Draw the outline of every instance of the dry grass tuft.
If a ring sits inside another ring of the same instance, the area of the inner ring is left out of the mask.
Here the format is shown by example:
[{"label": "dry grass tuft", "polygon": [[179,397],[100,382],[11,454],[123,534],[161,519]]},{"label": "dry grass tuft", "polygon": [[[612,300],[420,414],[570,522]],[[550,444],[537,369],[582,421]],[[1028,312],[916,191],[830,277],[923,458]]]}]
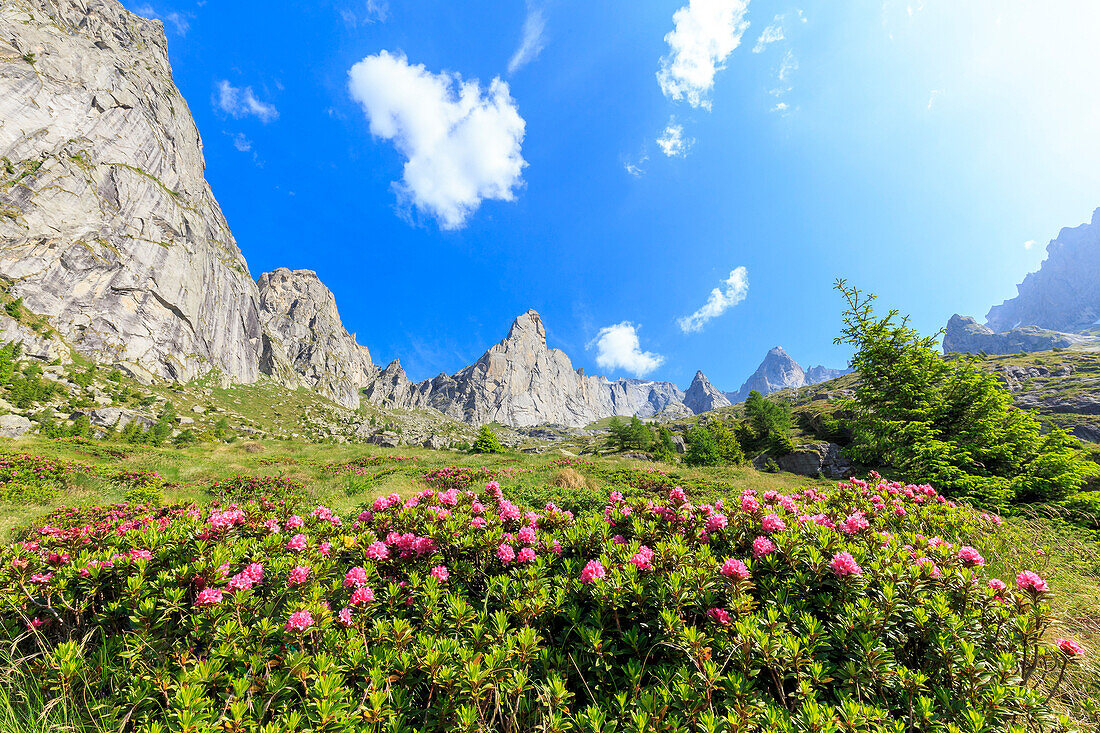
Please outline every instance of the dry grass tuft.
[{"label": "dry grass tuft", "polygon": [[551,479],[550,483],[555,487],[569,489],[578,489],[586,487],[587,483],[585,477],[571,467],[564,467],[557,471]]}]

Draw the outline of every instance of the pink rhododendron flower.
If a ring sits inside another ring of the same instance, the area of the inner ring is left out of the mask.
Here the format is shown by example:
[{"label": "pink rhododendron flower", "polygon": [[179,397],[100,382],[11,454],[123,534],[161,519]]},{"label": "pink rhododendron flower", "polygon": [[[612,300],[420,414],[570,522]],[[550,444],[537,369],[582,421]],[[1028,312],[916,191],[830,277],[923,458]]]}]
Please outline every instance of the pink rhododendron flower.
[{"label": "pink rhododendron flower", "polygon": [[979,551],[972,547],[968,546],[962,546],[958,552],[958,556],[961,561],[968,566],[980,566],[984,565],[984,560]]},{"label": "pink rhododendron flower", "polygon": [[239,573],[230,578],[227,584],[227,590],[231,592],[242,590],[248,590],[252,588],[253,582],[250,576],[244,573]]},{"label": "pink rhododendron flower", "polygon": [[830,564],[830,568],[838,577],[845,577],[853,575],[862,575],[862,570],[850,553],[846,552],[836,554]]},{"label": "pink rhododendron flower", "polygon": [[1023,571],[1018,576],[1016,580],[1016,587],[1020,590],[1031,590],[1037,592],[1045,592],[1049,589],[1046,581],[1033,571]]},{"label": "pink rhododendron flower", "polygon": [[346,627],[351,625],[352,621],[352,614],[351,609],[346,607],[338,611],[337,618],[340,623]]},{"label": "pink rhododendron flower", "polygon": [[367,575],[364,567],[352,567],[346,574],[343,583],[344,587],[361,587],[367,584]]},{"label": "pink rhododendron flower", "polygon": [[537,535],[534,529],[528,526],[525,526],[516,533],[516,539],[521,543],[527,545],[534,544],[537,540]]},{"label": "pink rhododendron flower", "polygon": [[303,631],[313,625],[313,619],[310,612],[305,610],[295,612],[291,614],[286,625],[287,632],[294,631]]},{"label": "pink rhododendron flower", "polygon": [[471,526],[478,529],[482,529],[486,527],[487,523],[485,519],[481,517],[476,517],[471,520]]},{"label": "pink rhododendron flower", "polygon": [[706,522],[705,526],[706,532],[713,532],[719,529],[725,528],[728,524],[728,519],[724,514],[716,513],[709,517]]},{"label": "pink rhododendron flower", "polygon": [[504,563],[508,563],[515,559],[515,552],[512,546],[505,543],[500,545],[496,553],[498,558]]},{"label": "pink rhododendron flower", "polygon": [[629,562],[633,564],[640,570],[648,570],[652,569],[652,559],[654,555],[653,551],[643,544],[636,553],[630,558]]},{"label": "pink rhododendron flower", "polygon": [[366,553],[368,558],[378,561],[387,559],[390,554],[388,547],[382,541],[375,541],[368,546]]},{"label": "pink rhododendron flower", "polygon": [[46,623],[38,617],[34,617],[27,625],[27,629],[30,631],[36,630]]},{"label": "pink rhododendron flower", "polygon": [[279,522],[274,518],[272,518],[265,522],[264,526],[270,533],[275,534],[280,533],[280,527]]},{"label": "pink rhododendron flower", "polygon": [[754,559],[759,559],[767,555],[776,550],[776,545],[769,539],[762,537],[757,537],[752,544],[752,553]]},{"label": "pink rhododendron flower", "polygon": [[681,487],[676,487],[670,492],[669,501],[674,504],[679,505],[686,502],[686,494]]},{"label": "pink rhododendron flower", "polygon": [[324,556],[328,556],[331,551],[331,543],[326,541],[321,543],[320,548],[320,553]]},{"label": "pink rhododendron flower", "polygon": [[350,603],[353,605],[364,605],[373,602],[375,599],[373,592],[369,587],[359,587],[351,594]]},{"label": "pink rhododendron flower", "polygon": [[718,608],[712,608],[708,610],[707,615],[716,623],[720,625],[729,625],[730,621],[730,617],[729,612],[724,609]]},{"label": "pink rhododendron flower", "polygon": [[592,560],[587,563],[580,575],[581,583],[588,584],[592,583],[596,580],[606,577],[606,571],[599,560]]},{"label": "pink rhododendron flower", "polygon": [[1084,650],[1076,641],[1062,638],[1057,638],[1055,642],[1060,650],[1068,656],[1079,656],[1084,655]]},{"label": "pink rhododendron flower", "polygon": [[46,573],[42,574],[36,574],[32,575],[30,579],[32,583],[43,585],[48,584],[51,580],[54,574],[50,573]]},{"label": "pink rhododendron flower", "polygon": [[264,569],[262,564],[258,563],[250,563],[242,572],[242,574],[248,577],[254,585],[262,582],[264,575]]},{"label": "pink rhododendron flower", "polygon": [[621,534],[617,534],[612,537],[612,542],[616,545],[623,545],[627,543],[626,539]]},{"label": "pink rhododendron flower", "polygon": [[770,534],[772,533],[784,531],[786,526],[782,519],[778,515],[772,514],[766,514],[762,521],[762,526],[765,532]]},{"label": "pink rhododendron flower", "polygon": [[739,580],[748,580],[751,574],[745,563],[733,558],[729,558],[722,566],[720,570],[721,574],[726,577],[735,578]]},{"label": "pink rhododendron flower", "polygon": [[308,578],[310,570],[309,566],[295,566],[289,574],[288,585],[298,585],[304,583]]},{"label": "pink rhododendron flower", "polygon": [[129,553],[130,559],[134,561],[149,561],[153,556],[149,550],[141,549],[132,549]]},{"label": "pink rhododendron flower", "polygon": [[196,605],[214,605],[220,603],[223,599],[223,595],[221,591],[213,588],[207,588],[199,593],[196,599]]},{"label": "pink rhododendron flower", "polygon": [[308,547],[308,541],[305,535],[301,534],[295,534],[286,544],[287,549],[298,552],[303,551]]},{"label": "pink rhododendron flower", "polygon": [[998,595],[1006,589],[1006,585],[1001,579],[993,578],[988,583],[988,587],[993,590]]},{"label": "pink rhododendron flower", "polygon": [[534,549],[527,547],[523,547],[516,556],[517,563],[529,563],[535,561],[537,556]]},{"label": "pink rhododendron flower", "polygon": [[747,513],[756,513],[760,508],[760,503],[754,496],[746,495],[741,497],[741,510]]},{"label": "pink rhododendron flower", "polygon": [[869,522],[861,511],[856,511],[849,515],[844,522],[839,525],[842,532],[848,535],[852,535],[870,527]]},{"label": "pink rhododendron flower", "polygon": [[449,579],[449,570],[444,566],[440,565],[432,568],[430,572],[432,576],[442,583]]},{"label": "pink rhododendron flower", "polygon": [[289,517],[285,524],[287,529],[296,529],[301,527],[305,524],[303,520],[299,515],[294,515]]}]

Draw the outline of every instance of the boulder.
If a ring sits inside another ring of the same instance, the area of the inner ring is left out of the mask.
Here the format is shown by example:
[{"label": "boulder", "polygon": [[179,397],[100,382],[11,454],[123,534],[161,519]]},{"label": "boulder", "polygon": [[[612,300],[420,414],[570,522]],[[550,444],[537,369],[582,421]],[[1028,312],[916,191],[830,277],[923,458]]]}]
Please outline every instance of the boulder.
[{"label": "boulder", "polygon": [[436,450],[441,450],[449,447],[449,441],[442,437],[433,434],[423,440],[420,445],[425,448]]},{"label": "boulder", "polygon": [[376,445],[384,447],[397,447],[401,445],[400,437],[395,432],[389,431],[384,431],[370,436],[367,442]]},{"label": "boulder", "polygon": [[673,447],[677,453],[682,454],[686,453],[686,441],[682,436],[674,435],[672,438]]},{"label": "boulder", "polygon": [[7,438],[18,438],[24,435],[31,430],[33,423],[25,417],[19,415],[9,414],[0,416],[0,437]]},{"label": "boulder", "polygon": [[107,428],[115,426],[120,430],[129,423],[135,421],[147,428],[155,424],[155,420],[149,417],[125,408],[111,407],[104,407],[73,413],[70,418],[75,419],[82,415],[86,415],[92,425]]},{"label": "boulder", "polygon": [[774,458],[781,470],[799,475],[815,477],[822,476],[832,479],[847,478],[853,474],[854,465],[840,454],[840,445],[832,443],[826,444],[799,444],[792,453]]}]

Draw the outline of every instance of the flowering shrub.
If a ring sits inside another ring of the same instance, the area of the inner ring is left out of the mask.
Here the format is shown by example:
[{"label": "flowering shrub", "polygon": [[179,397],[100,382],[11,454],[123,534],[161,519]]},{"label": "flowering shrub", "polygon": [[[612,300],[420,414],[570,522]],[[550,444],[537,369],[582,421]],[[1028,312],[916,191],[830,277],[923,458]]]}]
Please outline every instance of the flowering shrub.
[{"label": "flowering shrub", "polygon": [[81,470],[91,471],[90,467],[71,462],[65,462],[24,453],[0,455],[0,500],[32,502],[44,502],[55,495],[64,481],[74,473]]},{"label": "flowering shrub", "polygon": [[266,476],[237,475],[230,478],[213,482],[206,489],[207,493],[217,500],[223,502],[260,501],[303,500],[307,495],[302,482],[291,478]]},{"label": "flowering shrub", "polygon": [[476,468],[471,468],[456,466],[450,466],[423,473],[420,480],[433,487],[443,489],[466,489],[477,483],[505,478],[512,478],[520,474],[529,473],[531,469],[521,468],[511,468],[507,467],[494,469],[483,466]]},{"label": "flowering shrub", "polygon": [[0,627],[53,695],[70,695],[77,678],[92,686],[92,696],[71,695],[76,706],[98,699],[134,730],[414,730],[479,731],[989,730],[1064,729],[1033,684],[1040,675],[1057,676],[1086,652],[1074,640],[1040,641],[1051,622],[1045,580],[1028,570],[1009,582],[985,577],[979,552],[954,540],[975,530],[996,531],[998,518],[947,502],[929,487],[852,480],[829,492],[743,494],[732,501],[695,506],[680,488],[660,502],[613,494],[604,510],[576,518],[550,503],[540,511],[521,511],[492,481],[481,494],[455,488],[381,497],[353,516],[340,517],[324,506],[297,515],[292,506],[248,503],[219,507],[65,509],[0,553]]}]

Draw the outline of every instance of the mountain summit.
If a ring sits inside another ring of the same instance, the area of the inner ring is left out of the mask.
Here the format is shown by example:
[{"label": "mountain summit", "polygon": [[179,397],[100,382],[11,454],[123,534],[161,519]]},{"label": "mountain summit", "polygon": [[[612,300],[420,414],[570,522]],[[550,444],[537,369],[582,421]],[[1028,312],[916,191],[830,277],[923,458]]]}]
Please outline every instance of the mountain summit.
[{"label": "mountain summit", "polygon": [[737,392],[724,393],[731,403],[742,402],[747,399],[751,391],[757,391],[765,395],[778,391],[812,385],[838,377],[851,371],[834,369],[821,366],[813,366],[805,371],[780,345],[769,350],[758,368],[746,381]]}]

